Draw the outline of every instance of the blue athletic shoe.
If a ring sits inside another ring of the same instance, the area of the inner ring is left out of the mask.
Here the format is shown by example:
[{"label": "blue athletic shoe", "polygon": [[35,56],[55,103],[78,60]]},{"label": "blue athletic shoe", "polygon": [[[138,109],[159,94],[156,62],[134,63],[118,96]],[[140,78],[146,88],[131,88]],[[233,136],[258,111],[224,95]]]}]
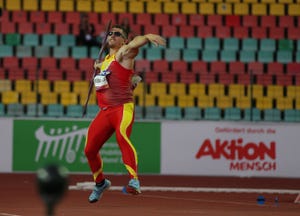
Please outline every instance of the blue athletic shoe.
[{"label": "blue athletic shoe", "polygon": [[97,186],[96,184],[92,192],[89,197],[89,202],[92,203],[97,202],[102,196],[104,191],[108,190],[111,185],[111,182],[105,178],[104,183],[102,186]]},{"label": "blue athletic shoe", "polygon": [[127,186],[124,186],[122,192],[126,194],[130,194],[137,195],[141,193],[140,183],[139,180],[135,179],[131,179],[128,184]]}]

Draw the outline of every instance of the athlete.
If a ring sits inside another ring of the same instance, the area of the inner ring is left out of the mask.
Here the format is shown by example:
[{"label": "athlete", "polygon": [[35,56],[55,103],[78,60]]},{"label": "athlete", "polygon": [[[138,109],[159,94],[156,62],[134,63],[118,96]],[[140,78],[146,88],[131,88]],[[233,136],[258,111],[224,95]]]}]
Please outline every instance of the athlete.
[{"label": "athlete", "polygon": [[104,191],[110,187],[111,182],[103,176],[103,163],[99,151],[104,144],[112,135],[115,131],[117,141],[122,154],[122,160],[129,174],[130,179],[128,185],[123,188],[123,192],[136,195],[141,193],[140,184],[137,171],[138,167],[137,153],[130,139],[130,136],[134,119],[134,114],[133,91],[135,87],[140,80],[139,76],[135,75],[133,70],[134,66],[134,59],[137,55],[140,47],[150,42],[157,46],[162,45],[163,47],[166,43],[164,38],[155,34],[148,34],[141,36],[136,36],[132,41],[128,42],[128,34],[122,26],[114,25],[108,34],[107,43],[109,50],[107,55],[102,62],[95,61],[94,68],[99,70],[99,73],[95,76],[94,81],[98,104],[100,111],[91,123],[88,129],[85,149],[84,151],[94,178],[95,186],[89,197],[89,203],[97,202],[101,197]]}]

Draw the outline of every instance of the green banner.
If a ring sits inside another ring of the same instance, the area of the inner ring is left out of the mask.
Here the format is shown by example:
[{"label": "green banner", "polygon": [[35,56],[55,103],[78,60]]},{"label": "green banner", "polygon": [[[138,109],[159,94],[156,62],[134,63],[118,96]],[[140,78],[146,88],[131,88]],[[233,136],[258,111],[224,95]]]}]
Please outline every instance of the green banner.
[{"label": "green banner", "polygon": [[[46,164],[55,163],[65,166],[71,172],[90,172],[84,152],[84,148],[87,129],[89,125],[90,121],[56,120],[14,120],[13,129],[13,171],[35,171]],[[133,127],[131,138],[132,143],[135,147],[138,154],[139,173],[150,173],[156,174],[160,173],[160,123],[156,122],[136,122]],[[104,172],[111,173],[127,173],[122,161],[121,153],[114,134],[105,144],[101,151],[101,155],[104,162]]]}]

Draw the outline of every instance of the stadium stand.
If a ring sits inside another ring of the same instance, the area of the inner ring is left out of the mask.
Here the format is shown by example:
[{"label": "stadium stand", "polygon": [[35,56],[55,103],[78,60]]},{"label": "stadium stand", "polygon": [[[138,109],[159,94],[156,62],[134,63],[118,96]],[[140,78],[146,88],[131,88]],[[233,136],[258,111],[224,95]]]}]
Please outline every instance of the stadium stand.
[{"label": "stadium stand", "polygon": [[[76,45],[77,26],[82,12],[87,13],[91,22],[95,24],[98,34],[107,21],[120,22],[125,18],[129,18],[130,25],[137,34],[152,32],[163,35],[169,41],[166,48],[147,46],[142,48],[137,58],[135,68],[143,77],[142,87],[135,95],[137,105],[145,109],[145,114],[142,108],[137,116],[148,119],[154,118],[179,119],[239,120],[300,121],[297,113],[299,108],[300,64],[300,4],[297,0],[283,1],[190,1],[186,0],[178,1],[167,0],[163,1],[133,1],[51,0],[3,0],[5,8],[1,17],[0,64],[0,79],[1,83],[0,96],[3,115],[19,116],[24,115],[34,116],[32,104],[40,104],[39,116],[58,116],[78,117],[75,112],[81,112],[79,106],[85,100],[88,82],[91,76],[93,62],[99,51],[99,47],[85,47]],[[20,90],[19,83],[26,78],[30,83],[30,89]],[[50,104],[63,105],[59,112],[52,113]],[[60,80],[68,84],[68,87],[58,91],[57,84]],[[23,106],[16,108],[7,104],[19,104]],[[96,104],[96,98],[92,97],[91,106]],[[91,111],[90,117],[94,116],[97,111]],[[72,102],[64,99],[73,97]],[[85,83],[80,87],[76,86],[81,82]],[[216,90],[216,85],[222,88]],[[38,92],[38,97],[32,96]],[[25,98],[34,98],[32,101]]]}]

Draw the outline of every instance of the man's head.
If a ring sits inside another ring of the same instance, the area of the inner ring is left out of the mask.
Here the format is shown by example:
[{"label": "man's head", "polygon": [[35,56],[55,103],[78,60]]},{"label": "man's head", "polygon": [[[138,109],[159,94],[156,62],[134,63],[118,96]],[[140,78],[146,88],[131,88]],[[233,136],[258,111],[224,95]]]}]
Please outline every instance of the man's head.
[{"label": "man's head", "polygon": [[120,25],[114,25],[110,30],[110,32],[108,34],[108,44],[110,48],[116,48],[120,47],[128,42],[128,33],[124,27]]}]

